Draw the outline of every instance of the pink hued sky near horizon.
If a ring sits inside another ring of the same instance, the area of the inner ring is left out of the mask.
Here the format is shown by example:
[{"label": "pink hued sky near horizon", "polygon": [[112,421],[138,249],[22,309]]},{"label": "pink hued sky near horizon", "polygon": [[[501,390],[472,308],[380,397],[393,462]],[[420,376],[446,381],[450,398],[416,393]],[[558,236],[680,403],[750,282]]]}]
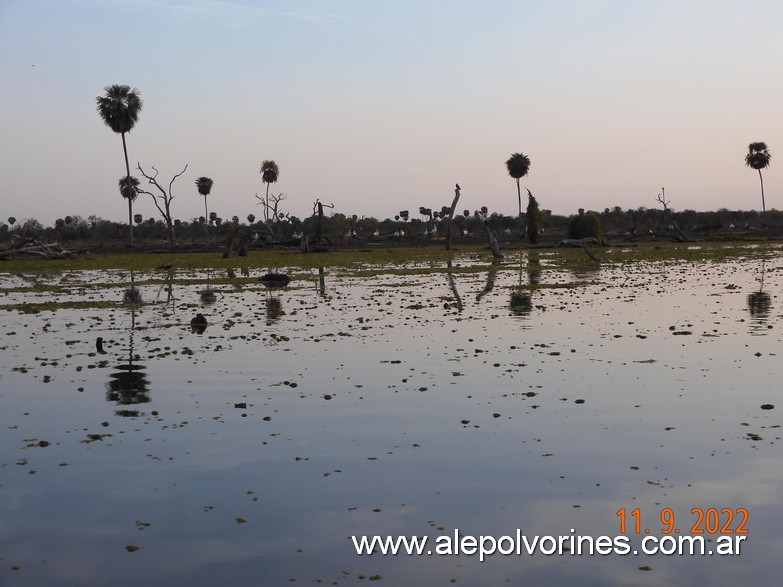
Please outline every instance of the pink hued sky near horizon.
[{"label": "pink hued sky near horizon", "polygon": [[[775,110],[783,101],[783,80],[776,74],[783,44],[783,3],[765,0],[750,5],[724,0],[494,2],[444,1],[378,3],[349,0],[329,2],[281,1],[53,0],[0,2],[0,61],[4,75],[0,122],[1,218],[35,218],[47,226],[68,214],[126,221],[128,211],[116,185],[125,170],[121,139],[100,121],[94,101],[110,83],[137,87],[144,102],[138,123],[126,137],[132,169],[157,167],[166,183],[188,163],[188,171],[174,183],[174,216],[191,220],[204,212],[194,179],[205,174],[215,180],[209,205],[221,217],[262,215],[254,195],[265,192],[259,171],[262,159],[276,160],[281,176],[271,191],[286,194],[283,210],[304,219],[317,199],[335,205],[334,211],[384,219],[404,210],[450,205],[455,181],[463,187],[459,208],[517,213],[516,185],[504,167],[510,154],[521,151],[531,159],[530,173],[521,182],[533,191],[542,207],[563,215],[586,209],[656,207],[662,186],[674,210],[762,209],[758,172],[743,165],[749,142],[766,141],[773,156],[764,178],[767,209],[781,208],[782,163],[775,156],[783,142],[783,119]],[[133,209],[147,218],[159,216],[148,196],[140,196]]]}]

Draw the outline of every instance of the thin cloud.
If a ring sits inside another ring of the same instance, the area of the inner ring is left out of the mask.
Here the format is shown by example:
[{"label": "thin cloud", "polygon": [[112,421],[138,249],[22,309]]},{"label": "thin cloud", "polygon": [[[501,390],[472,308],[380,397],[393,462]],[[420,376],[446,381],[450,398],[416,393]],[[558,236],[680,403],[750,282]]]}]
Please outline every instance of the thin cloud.
[{"label": "thin cloud", "polygon": [[[142,11],[165,11],[178,18],[197,18],[221,23],[227,26],[235,27],[242,26],[266,19],[277,18],[304,20],[312,22],[331,23],[346,19],[336,14],[332,13],[299,12],[288,10],[275,10],[252,4],[234,1],[222,0],[201,0],[190,2],[171,2],[164,0],[124,0],[122,4],[126,8]],[[103,5],[116,8],[116,2],[102,1]]]}]

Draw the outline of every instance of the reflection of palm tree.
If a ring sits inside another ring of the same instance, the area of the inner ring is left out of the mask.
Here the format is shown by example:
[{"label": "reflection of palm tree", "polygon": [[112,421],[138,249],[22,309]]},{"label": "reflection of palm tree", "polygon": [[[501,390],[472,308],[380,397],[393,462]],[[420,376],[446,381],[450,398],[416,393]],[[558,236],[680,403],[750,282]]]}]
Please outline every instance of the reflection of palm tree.
[{"label": "reflection of palm tree", "polygon": [[[131,286],[124,291],[123,300],[125,304],[139,305],[143,302],[141,294],[137,288],[135,287],[134,272],[132,269],[130,272]],[[134,310],[133,317],[135,321],[135,308]]]},{"label": "reflection of palm tree", "polygon": [[524,291],[522,284],[522,261],[520,257],[519,282],[518,288],[512,292],[510,300],[510,307],[512,315],[521,316],[528,316],[532,310],[532,293],[539,283],[541,270],[540,259],[537,253],[531,251],[528,255],[527,262],[528,260],[527,273],[528,271],[529,291]]},{"label": "reflection of palm tree", "polygon": [[[126,406],[150,402],[149,389],[149,381],[144,373],[145,367],[139,363],[139,356],[134,354],[135,315],[136,309],[135,303],[131,308],[131,326],[129,334],[129,351],[127,360],[115,366],[116,371],[112,372],[109,380],[106,384],[107,394],[107,401]],[[137,410],[117,410],[117,415],[126,416],[138,416]]]},{"label": "reflection of palm tree", "polygon": [[284,314],[282,303],[279,297],[273,296],[271,293],[266,296],[266,308],[267,324],[271,324],[278,321]]},{"label": "reflection of palm tree", "polygon": [[759,291],[751,293],[747,296],[747,302],[751,316],[763,322],[768,316],[772,306],[770,294],[763,291],[764,284],[765,264],[765,260],[762,259],[760,278],[760,284]]}]

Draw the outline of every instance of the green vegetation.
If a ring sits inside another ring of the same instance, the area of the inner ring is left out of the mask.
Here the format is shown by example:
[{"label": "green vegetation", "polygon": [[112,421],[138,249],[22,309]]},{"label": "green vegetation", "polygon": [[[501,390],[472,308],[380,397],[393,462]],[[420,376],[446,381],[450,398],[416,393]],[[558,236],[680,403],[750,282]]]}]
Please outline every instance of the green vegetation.
[{"label": "green vegetation", "polygon": [[599,219],[594,213],[585,213],[581,209],[579,214],[571,218],[568,229],[568,236],[573,239],[594,238],[600,242],[603,240],[603,233]]}]

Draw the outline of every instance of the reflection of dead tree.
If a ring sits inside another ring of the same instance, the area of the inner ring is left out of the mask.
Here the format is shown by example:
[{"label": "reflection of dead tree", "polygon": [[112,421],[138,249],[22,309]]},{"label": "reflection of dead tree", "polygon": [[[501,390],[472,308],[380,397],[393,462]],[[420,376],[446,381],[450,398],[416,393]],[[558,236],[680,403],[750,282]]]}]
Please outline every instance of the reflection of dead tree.
[{"label": "reflection of dead tree", "polygon": [[489,225],[489,219],[480,212],[475,210],[474,214],[476,219],[485,227],[488,243],[494,258],[503,258],[504,256],[500,250],[497,240]]},{"label": "reflection of dead tree", "polygon": [[588,249],[588,245],[593,245],[598,244],[598,240],[593,237],[588,237],[581,239],[565,239],[561,241],[558,246],[562,246],[581,247],[590,259],[600,263],[600,260]]},{"label": "reflection of dead tree", "polygon": [[491,292],[494,287],[494,285],[497,273],[501,265],[500,259],[494,258],[488,272],[486,285],[482,291],[477,295],[476,300],[479,301],[487,294]]},{"label": "reflection of dead tree", "polygon": [[446,249],[448,252],[451,248],[452,234],[452,221],[453,217],[460,195],[461,189],[458,182],[455,187],[455,195],[450,209],[448,218],[447,223],[447,238]]},{"label": "reflection of dead tree", "polygon": [[677,238],[675,240],[682,242],[686,242],[691,240],[678,226],[672,215],[673,211],[669,208],[670,200],[668,202],[665,197],[665,188],[662,187],[662,192],[657,197],[658,202],[663,206],[663,209],[666,216],[671,216],[670,221],[671,226],[677,234]]},{"label": "reflection of dead tree", "polygon": [[156,173],[151,176],[144,171],[138,163],[137,166],[142,175],[147,179],[149,183],[155,186],[160,193],[160,196],[151,192],[139,189],[139,193],[144,193],[151,196],[156,207],[162,216],[167,226],[170,246],[173,248],[175,243],[174,225],[172,215],[170,211],[170,204],[174,197],[172,193],[172,187],[175,180],[180,176],[184,174],[187,169],[188,165],[186,164],[183,170],[172,178],[168,186],[168,190],[164,189],[157,181],[158,171],[153,165],[152,170]]},{"label": "reflection of dead tree", "polygon": [[452,262],[450,258],[447,262],[447,275],[449,282],[449,286],[451,290],[456,301],[456,305],[458,312],[462,312],[464,308],[461,298],[457,289],[455,281],[452,272]]},{"label": "reflection of dead tree", "polygon": [[172,310],[175,309],[175,298],[173,292],[173,284],[174,270],[170,267],[166,270],[167,272],[165,282],[157,292],[156,299],[159,299],[161,292],[165,290],[167,293],[166,305],[171,304]]}]

